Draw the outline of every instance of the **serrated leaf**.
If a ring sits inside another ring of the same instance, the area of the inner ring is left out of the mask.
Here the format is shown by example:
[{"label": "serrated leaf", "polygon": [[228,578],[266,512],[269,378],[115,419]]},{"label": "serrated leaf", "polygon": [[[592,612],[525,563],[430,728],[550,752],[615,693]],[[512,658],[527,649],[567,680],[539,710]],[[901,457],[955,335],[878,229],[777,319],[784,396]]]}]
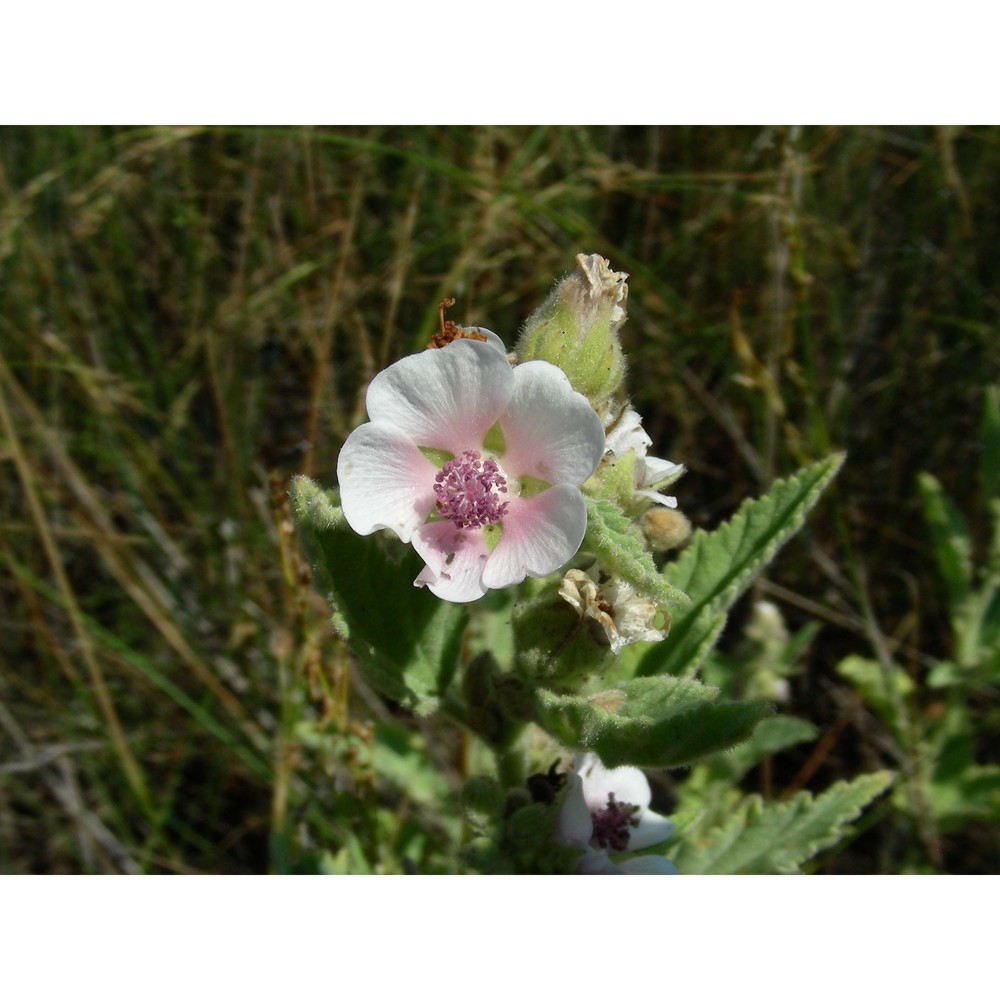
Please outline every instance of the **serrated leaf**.
[{"label": "serrated leaf", "polygon": [[637,672],[638,676],[654,674],[668,674],[680,676],[693,676],[719,640],[727,622],[727,614],[715,613],[711,608],[703,606],[693,617],[690,613],[674,616],[669,638],[648,651],[644,650]]},{"label": "serrated leaf", "polygon": [[403,703],[422,715],[434,710],[457,665],[467,614],[463,606],[443,601],[412,583],[424,564],[409,547],[396,559],[387,552],[376,535],[360,536],[345,521],[335,491],[324,491],[305,475],[294,479],[289,495],[300,531],[314,566],[317,581],[332,607],[334,627],[355,653],[365,678],[385,695]]},{"label": "serrated leaf", "polygon": [[585,497],[587,508],[587,531],[583,547],[593,552],[605,570],[631,583],[637,591],[665,607],[676,608],[686,606],[689,602],[686,595],[657,572],[656,566],[641,539],[635,532],[632,523],[617,506],[605,500]]},{"label": "serrated leaf", "polygon": [[973,575],[972,558],[972,539],[963,517],[945,493],[938,480],[930,473],[920,473],[918,480],[923,506],[924,517],[930,531],[935,558],[949,594],[950,603],[953,609],[965,598],[971,588]]},{"label": "serrated leaf", "polygon": [[748,738],[759,721],[772,713],[772,706],[763,702],[719,702],[719,690],[696,681],[665,676],[630,680],[592,696],[562,695],[542,688],[535,692],[535,721],[566,747],[595,751],[609,768],[624,764],[649,767],[671,767],[690,764],[707,755],[732,746]]},{"label": "serrated leaf", "polygon": [[799,530],[808,514],[841,466],[844,455],[835,454],[802,470],[793,477],[775,482],[766,496],[745,502],[730,520],[712,532],[696,531],[680,558],[664,567],[662,575],[668,583],[688,594],[692,604],[674,612],[669,639],[650,648],[639,665],[639,674],[645,676],[661,673],[693,675],[723,629],[727,611],[760,572],[774,557],[787,540]]},{"label": "serrated leaf", "polygon": [[797,872],[801,865],[820,851],[837,843],[843,835],[845,827],[859,816],[862,810],[891,784],[894,775],[883,771],[861,776],[849,782],[838,782],[817,798],[807,792],[801,792],[785,803],[765,803],[758,795],[744,798],[737,811],[725,824],[701,836],[689,831],[689,838],[672,858],[684,874],[784,874]]}]

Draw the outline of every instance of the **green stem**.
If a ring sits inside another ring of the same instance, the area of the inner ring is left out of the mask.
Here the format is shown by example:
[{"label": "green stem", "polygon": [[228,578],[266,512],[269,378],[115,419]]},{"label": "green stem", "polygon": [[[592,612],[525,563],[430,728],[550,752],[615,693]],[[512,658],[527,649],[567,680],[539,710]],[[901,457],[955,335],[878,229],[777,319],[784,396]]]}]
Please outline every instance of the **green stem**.
[{"label": "green stem", "polygon": [[524,754],[515,740],[515,745],[502,749],[494,750],[496,761],[498,779],[504,788],[521,787],[525,786],[527,776],[526,771]]}]

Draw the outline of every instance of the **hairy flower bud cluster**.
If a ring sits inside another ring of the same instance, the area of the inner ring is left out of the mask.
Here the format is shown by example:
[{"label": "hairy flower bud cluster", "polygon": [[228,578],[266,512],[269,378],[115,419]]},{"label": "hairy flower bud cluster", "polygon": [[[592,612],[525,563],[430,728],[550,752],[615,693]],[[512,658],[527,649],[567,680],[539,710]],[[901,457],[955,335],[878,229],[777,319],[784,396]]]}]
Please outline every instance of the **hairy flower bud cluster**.
[{"label": "hairy flower bud cluster", "polygon": [[618,334],[626,318],[627,273],[611,271],[609,262],[598,254],[580,255],[576,257],[577,269],[558,283],[548,298],[527,321],[517,345],[517,354],[522,361],[543,360],[556,365],[566,373],[574,389],[584,395],[599,414],[607,412],[611,400],[623,382],[626,365]]}]

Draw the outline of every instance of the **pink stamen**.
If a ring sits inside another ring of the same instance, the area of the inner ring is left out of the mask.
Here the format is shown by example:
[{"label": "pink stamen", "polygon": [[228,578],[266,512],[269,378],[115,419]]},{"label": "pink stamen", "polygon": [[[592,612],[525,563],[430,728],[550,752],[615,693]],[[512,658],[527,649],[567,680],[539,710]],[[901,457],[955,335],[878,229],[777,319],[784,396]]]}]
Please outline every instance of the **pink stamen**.
[{"label": "pink stamen", "polygon": [[436,475],[434,489],[438,497],[436,508],[438,514],[454,523],[459,528],[479,527],[498,522],[506,513],[508,502],[500,500],[500,494],[507,493],[506,480],[494,459],[482,460],[478,451],[466,451],[461,455],[447,462]]}]

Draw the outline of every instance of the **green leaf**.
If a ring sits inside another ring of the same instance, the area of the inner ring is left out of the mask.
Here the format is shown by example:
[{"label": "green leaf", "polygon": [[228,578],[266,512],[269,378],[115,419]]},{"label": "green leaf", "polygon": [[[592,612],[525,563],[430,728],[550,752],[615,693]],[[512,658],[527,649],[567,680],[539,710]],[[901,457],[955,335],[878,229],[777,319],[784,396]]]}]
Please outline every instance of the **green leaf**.
[{"label": "green leaf", "polygon": [[390,783],[402,792],[405,798],[439,813],[441,805],[453,790],[444,775],[433,765],[422,736],[402,726],[381,722],[376,725],[372,750],[373,769],[379,780]]},{"label": "green leaf", "polygon": [[961,514],[944,492],[938,480],[929,473],[921,473],[918,478],[925,518],[928,525],[938,566],[948,590],[950,602],[953,608],[965,598],[972,584],[973,575],[972,558],[972,540],[967,526]]},{"label": "green leaf", "polygon": [[658,573],[652,557],[645,547],[633,524],[617,506],[605,500],[585,497],[587,508],[587,531],[583,547],[594,553],[604,570],[629,582],[642,594],[651,598],[663,607],[683,607],[689,603],[687,596]]},{"label": "green leaf", "polygon": [[678,560],[663,567],[663,577],[671,585],[688,594],[692,604],[674,612],[669,639],[650,648],[639,664],[639,675],[650,675],[663,673],[692,675],[720,635],[725,623],[726,612],[790,537],[800,529],[806,516],[841,466],[844,455],[835,454],[802,470],[790,479],[776,481],[766,496],[744,502],[732,519],[710,533],[698,529]]},{"label": "green leaf", "polygon": [[816,740],[818,729],[811,722],[789,715],[776,715],[762,720],[748,740],[707,762],[714,778],[737,782],[754,766],[765,758],[797,744]]},{"label": "green leaf", "polygon": [[959,774],[941,782],[935,781],[928,784],[928,797],[935,819],[943,833],[960,832],[963,827],[976,820],[996,823],[1000,818],[1000,766],[971,764]]},{"label": "green leaf", "polygon": [[820,851],[837,843],[843,836],[845,826],[857,818],[865,807],[891,784],[894,775],[883,771],[861,776],[849,782],[838,782],[816,799],[810,792],[801,792],[785,803],[766,803],[758,796],[749,796],[743,800],[735,814],[724,824],[699,837],[693,830],[688,830],[688,838],[672,859],[684,874],[739,874],[796,873],[802,864]]},{"label": "green leaf", "polygon": [[932,739],[925,751],[933,763],[926,789],[928,801],[939,829],[944,834],[956,832],[973,821],[996,822],[1000,815],[1000,767],[994,764],[982,765],[976,762],[977,729],[964,706],[956,701],[936,723]]},{"label": "green leaf", "polygon": [[304,475],[293,480],[290,497],[303,540],[313,562],[317,580],[332,607],[334,627],[356,655],[365,678],[378,690],[423,715],[435,709],[456,668],[468,612],[460,605],[445,602],[412,583],[424,564],[408,547],[400,558],[393,558],[376,535],[360,536],[349,527],[340,509],[336,491],[325,491]]},{"label": "green leaf", "polygon": [[592,696],[562,695],[542,688],[535,692],[535,721],[566,747],[595,751],[609,768],[624,764],[648,767],[672,767],[690,764],[707,755],[732,746],[748,738],[759,721],[772,713],[772,706],[763,702],[719,702],[719,690],[694,680],[665,676],[630,680]]},{"label": "green leaf", "polygon": [[373,875],[373,870],[357,837],[351,835],[344,846],[335,854],[326,851],[319,860],[319,874],[330,875]]}]

